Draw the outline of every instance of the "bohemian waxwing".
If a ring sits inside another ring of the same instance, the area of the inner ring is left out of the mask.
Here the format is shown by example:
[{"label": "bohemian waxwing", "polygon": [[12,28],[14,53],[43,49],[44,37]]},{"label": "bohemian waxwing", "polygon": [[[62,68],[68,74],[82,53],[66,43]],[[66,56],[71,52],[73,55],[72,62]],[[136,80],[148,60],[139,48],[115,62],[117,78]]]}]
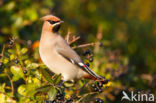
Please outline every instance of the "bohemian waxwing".
[{"label": "bohemian waxwing", "polygon": [[88,66],[84,64],[80,57],[67,43],[61,36],[58,31],[59,31],[61,23],[64,23],[59,18],[52,15],[48,15],[41,18],[44,22],[42,29],[42,31],[40,41],[39,50],[40,56],[45,65],[53,72],[57,74],[59,74],[61,73],[64,81],[72,81],[76,79],[85,78],[89,78],[95,80],[104,80],[104,77],[98,75],[93,72]]}]

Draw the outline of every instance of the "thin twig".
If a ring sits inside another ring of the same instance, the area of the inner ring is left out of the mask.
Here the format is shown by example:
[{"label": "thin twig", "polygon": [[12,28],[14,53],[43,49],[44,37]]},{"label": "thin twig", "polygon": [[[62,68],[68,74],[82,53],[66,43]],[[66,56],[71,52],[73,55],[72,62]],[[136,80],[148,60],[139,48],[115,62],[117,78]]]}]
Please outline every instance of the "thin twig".
[{"label": "thin twig", "polygon": [[89,46],[93,46],[97,43],[86,43],[88,44],[84,44],[72,47],[73,49],[86,47]]},{"label": "thin twig", "polygon": [[72,44],[73,43],[79,39],[80,39],[80,36],[76,36],[78,37],[72,37],[74,38],[70,41],[69,42],[68,44]]},{"label": "thin twig", "polygon": [[69,45],[70,34],[71,34],[70,30],[69,29],[68,32],[65,38],[65,39]]},{"label": "thin twig", "polygon": [[5,73],[9,79],[11,84],[11,89],[12,87],[11,91],[12,89],[12,94],[14,94],[14,87],[13,82],[11,78],[7,72],[5,72]]},{"label": "thin twig", "polygon": [[5,45],[4,43],[1,54],[0,55],[2,58],[4,55]]},{"label": "thin twig", "polygon": [[81,96],[81,98],[77,101],[74,103],[80,103],[81,100],[84,100],[82,99],[89,95],[91,95],[99,92],[91,92],[86,94],[85,94]]}]

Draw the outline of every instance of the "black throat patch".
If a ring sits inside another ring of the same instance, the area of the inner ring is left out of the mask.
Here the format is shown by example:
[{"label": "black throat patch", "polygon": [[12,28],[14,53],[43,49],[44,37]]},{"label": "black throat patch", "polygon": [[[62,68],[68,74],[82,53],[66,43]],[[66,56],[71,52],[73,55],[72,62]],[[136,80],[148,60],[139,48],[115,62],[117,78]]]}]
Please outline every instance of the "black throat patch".
[{"label": "black throat patch", "polygon": [[57,25],[55,25],[52,30],[54,32],[58,32],[60,28],[61,25],[59,24]]}]

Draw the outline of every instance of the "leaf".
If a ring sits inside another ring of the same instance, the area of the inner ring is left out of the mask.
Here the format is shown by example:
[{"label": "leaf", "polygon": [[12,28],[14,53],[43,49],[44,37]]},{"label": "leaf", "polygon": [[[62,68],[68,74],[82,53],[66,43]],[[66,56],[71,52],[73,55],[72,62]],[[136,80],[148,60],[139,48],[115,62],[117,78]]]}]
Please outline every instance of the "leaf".
[{"label": "leaf", "polygon": [[56,96],[57,92],[57,91],[54,86],[49,90],[48,94],[49,100],[54,100]]},{"label": "leaf", "polygon": [[51,87],[51,85],[46,85],[41,87],[40,87],[35,90],[38,92],[48,92]]},{"label": "leaf", "polygon": [[35,63],[31,63],[27,65],[27,68],[35,68],[39,67],[39,64]]},{"label": "leaf", "polygon": [[23,84],[19,86],[17,90],[18,93],[24,96],[26,95],[26,85]]},{"label": "leaf", "polygon": [[60,83],[61,79],[61,74],[60,74],[56,76],[54,80],[54,84],[56,85]]},{"label": "leaf", "polygon": [[53,83],[53,80],[52,80],[50,75],[46,70],[41,68],[41,71],[43,76],[48,82]]},{"label": "leaf", "polygon": [[24,78],[24,76],[23,72],[21,68],[16,66],[11,66],[11,72],[13,75],[13,81],[16,81],[20,79],[20,78]]},{"label": "leaf", "polygon": [[21,51],[22,54],[24,54],[29,50],[26,48],[22,48]]},{"label": "leaf", "polygon": [[15,55],[13,54],[10,55],[10,60],[14,60],[15,59]]}]

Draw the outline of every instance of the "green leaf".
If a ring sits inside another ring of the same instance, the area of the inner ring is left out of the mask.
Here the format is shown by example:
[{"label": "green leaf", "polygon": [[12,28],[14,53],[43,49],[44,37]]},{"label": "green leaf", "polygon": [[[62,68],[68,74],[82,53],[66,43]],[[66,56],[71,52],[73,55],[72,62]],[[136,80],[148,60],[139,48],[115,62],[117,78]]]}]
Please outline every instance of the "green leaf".
[{"label": "green leaf", "polygon": [[15,55],[13,54],[10,55],[10,60],[14,60],[15,59]]},{"label": "green leaf", "polygon": [[22,48],[21,51],[22,54],[24,54],[29,50],[26,48]]},{"label": "green leaf", "polygon": [[24,96],[26,95],[26,85],[23,84],[19,86],[17,90],[18,93]]},{"label": "green leaf", "polygon": [[35,90],[38,92],[48,92],[51,87],[51,85],[46,85],[41,87],[40,87]]},{"label": "green leaf", "polygon": [[24,76],[23,72],[21,68],[16,66],[11,66],[11,72],[13,75],[13,81],[16,81],[20,79],[20,78],[24,78]]},{"label": "green leaf", "polygon": [[56,76],[54,80],[54,84],[56,85],[60,83],[61,79],[61,74],[60,74]]},{"label": "green leaf", "polygon": [[35,68],[39,67],[39,64],[35,63],[31,63],[27,65],[27,68]]},{"label": "green leaf", "polygon": [[4,64],[6,64],[10,61],[6,58],[4,58],[3,61]]},{"label": "green leaf", "polygon": [[41,71],[43,76],[48,82],[53,83],[53,80],[52,80],[50,75],[46,70],[41,68]]},{"label": "green leaf", "polygon": [[49,90],[48,94],[49,100],[54,100],[56,96],[57,92],[57,91],[54,86]]}]

